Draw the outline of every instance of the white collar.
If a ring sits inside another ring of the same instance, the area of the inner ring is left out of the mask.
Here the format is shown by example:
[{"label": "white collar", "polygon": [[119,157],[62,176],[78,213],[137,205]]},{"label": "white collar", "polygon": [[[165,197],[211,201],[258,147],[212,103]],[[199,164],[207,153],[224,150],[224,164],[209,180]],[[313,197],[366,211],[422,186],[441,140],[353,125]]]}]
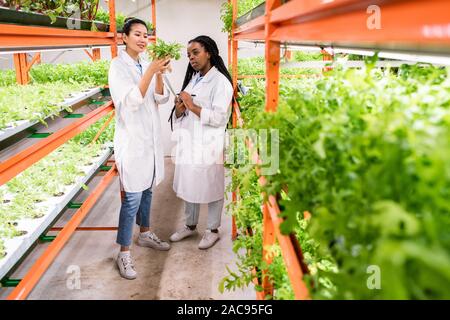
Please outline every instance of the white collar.
[{"label": "white collar", "polygon": [[[203,76],[202,82],[210,82],[215,75],[216,75],[218,71],[216,67],[214,66],[212,66],[210,70]],[[201,76],[200,72],[197,72],[194,77],[194,79],[196,79]]]},{"label": "white collar", "polygon": [[143,60],[140,54],[138,57],[139,61],[134,60],[126,51],[124,48],[123,50],[121,50],[119,54],[120,58],[124,60],[128,65],[132,66],[136,66],[138,63],[143,64],[144,60],[143,62],[144,58]]}]

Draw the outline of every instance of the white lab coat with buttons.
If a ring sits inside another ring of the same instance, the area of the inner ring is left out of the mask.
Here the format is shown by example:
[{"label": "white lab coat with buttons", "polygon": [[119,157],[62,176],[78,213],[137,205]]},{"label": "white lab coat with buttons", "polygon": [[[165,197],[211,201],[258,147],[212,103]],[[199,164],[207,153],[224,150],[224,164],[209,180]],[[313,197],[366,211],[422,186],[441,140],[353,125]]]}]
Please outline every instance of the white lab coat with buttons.
[{"label": "white lab coat with buttons", "polygon": [[223,158],[225,131],[231,112],[231,104],[233,93],[233,89],[229,80],[213,66],[200,81],[196,83],[200,73],[195,74],[184,91],[194,95],[193,102],[201,108],[200,118],[194,113],[187,110],[186,115],[175,120],[174,136],[177,143],[175,162],[176,160],[173,188],[179,198],[192,203],[210,203],[224,198],[225,186]]},{"label": "white lab coat with buttons", "polygon": [[[156,74],[153,78],[144,98],[138,86],[142,77],[135,61],[123,49],[118,56],[112,60],[109,72],[109,87],[115,108],[116,118],[114,141],[114,154],[123,190],[127,192],[140,192],[157,185],[164,179],[164,164],[159,111],[157,105],[165,103],[169,100],[169,93],[164,87],[164,95],[155,94]],[[148,62],[140,58],[143,75],[149,66]]]}]

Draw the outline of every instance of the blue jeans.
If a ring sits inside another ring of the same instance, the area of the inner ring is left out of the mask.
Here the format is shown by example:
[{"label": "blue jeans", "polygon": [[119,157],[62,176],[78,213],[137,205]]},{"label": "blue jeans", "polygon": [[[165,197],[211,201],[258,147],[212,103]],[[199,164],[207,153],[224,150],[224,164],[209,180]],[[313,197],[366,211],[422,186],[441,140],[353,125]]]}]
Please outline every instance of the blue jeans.
[{"label": "blue jeans", "polygon": [[119,224],[117,238],[116,242],[120,245],[126,247],[131,245],[133,233],[133,223],[135,219],[137,224],[142,227],[150,227],[150,219],[152,192],[150,188],[142,192],[126,192],[122,201],[119,219]]}]

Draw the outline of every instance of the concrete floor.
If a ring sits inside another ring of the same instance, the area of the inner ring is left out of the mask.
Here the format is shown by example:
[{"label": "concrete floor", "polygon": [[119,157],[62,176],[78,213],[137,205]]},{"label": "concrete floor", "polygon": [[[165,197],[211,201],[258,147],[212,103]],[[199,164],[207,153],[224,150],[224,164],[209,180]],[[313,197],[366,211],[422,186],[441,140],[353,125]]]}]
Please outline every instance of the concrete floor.
[{"label": "concrete floor", "polygon": [[[133,245],[132,251],[138,276],[136,280],[125,280],[120,277],[114,262],[119,247],[115,244],[116,231],[79,231],[74,234],[28,298],[33,299],[196,299],[231,299],[244,300],[255,299],[255,293],[252,286],[246,289],[222,294],[218,291],[218,284],[227,273],[225,267],[229,266],[233,270],[235,256],[232,251],[231,230],[231,217],[224,212],[220,230],[221,240],[213,247],[205,251],[199,250],[197,246],[206,225],[207,207],[202,205],[200,215],[199,232],[197,236],[172,244],[171,250],[167,252],[158,251]],[[184,206],[182,201],[175,196],[172,187],[174,167],[170,158],[165,159],[166,176],[164,182],[156,188],[153,197],[151,223],[153,230],[165,241],[184,221]],[[120,205],[118,180],[116,179],[100,199],[82,224],[84,226],[117,226]],[[13,274],[11,278],[21,278],[48,245],[40,243]],[[62,226],[76,210],[67,210],[55,225]],[[73,288],[75,274],[72,270],[79,270],[80,288]],[[5,298],[13,289],[0,288],[0,300]],[[82,202],[89,192],[82,192],[76,200]],[[101,178],[97,177],[89,185],[92,189]],[[135,228],[135,239],[138,232]]]}]

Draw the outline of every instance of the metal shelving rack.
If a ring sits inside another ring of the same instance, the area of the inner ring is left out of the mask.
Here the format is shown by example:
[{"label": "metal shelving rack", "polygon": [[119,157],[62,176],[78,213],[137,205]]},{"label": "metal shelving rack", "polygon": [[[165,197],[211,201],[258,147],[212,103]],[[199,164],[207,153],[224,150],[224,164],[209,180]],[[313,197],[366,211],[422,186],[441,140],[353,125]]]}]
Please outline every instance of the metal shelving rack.
[{"label": "metal shelving rack", "polygon": [[[97,32],[4,24],[0,24],[0,51],[7,52],[14,52],[17,80],[18,84],[27,84],[29,80],[28,72],[34,63],[40,61],[40,51],[51,49],[64,50],[82,47],[93,61],[100,59],[100,47],[111,47],[111,57],[116,57],[118,53],[118,45],[122,44],[121,34],[117,34],[115,16],[115,0],[109,0],[110,32]],[[51,243],[21,280],[4,278],[2,282],[3,286],[12,286],[16,287],[6,299],[11,300],[25,300],[75,231],[79,230],[90,231],[116,230],[116,227],[78,227],[117,174],[117,170],[113,161],[108,160],[109,156],[101,159],[95,170],[91,170],[83,181],[89,180],[101,169],[106,172],[100,182],[83,203],[68,207],[78,209],[65,226],[61,228],[50,228],[55,221],[46,221],[45,229],[51,231],[58,231],[57,237],[50,237]],[[110,117],[97,134],[95,141],[114,116],[114,107],[112,101],[107,101],[106,103],[54,133],[0,163],[0,185],[2,185],[41,159],[100,119],[108,115]],[[152,8],[152,23],[156,29],[156,13],[155,0],[151,0]],[[29,50],[38,52],[32,60],[28,63],[26,54]],[[156,41],[156,35],[151,37],[149,41]],[[93,48],[92,53],[86,49]],[[106,162],[106,166],[100,166]],[[20,249],[25,252],[25,248]]]},{"label": "metal shelving rack", "polygon": [[[238,41],[264,42],[265,46],[266,76],[266,112],[273,112],[277,110],[279,91],[280,46],[282,43],[294,45],[341,48],[382,50],[386,52],[397,52],[431,56],[450,55],[450,2],[445,0],[369,0],[336,0],[332,1],[310,0],[293,0],[283,3],[279,0],[266,0],[264,15],[247,15],[256,17],[237,27],[236,23],[237,17],[237,0],[232,0],[233,12],[233,20],[231,38],[228,43],[229,55],[229,62],[232,66],[233,84],[236,94],[238,75],[237,69],[238,55]],[[279,217],[280,210],[274,195],[269,195],[268,200],[263,206],[263,248],[278,240],[296,299],[309,299],[309,293],[302,277],[307,270],[303,261],[301,249],[293,235],[284,235],[280,233],[279,226],[283,219]],[[257,299],[264,299],[267,294],[273,293],[273,288],[263,271],[263,279],[256,280],[263,288],[263,292],[257,292]],[[238,105],[233,104],[233,128],[241,121]],[[380,29],[371,23],[371,15],[377,15],[381,22]],[[257,157],[257,152],[250,143],[249,147]],[[237,200],[238,192],[233,192],[233,201]],[[264,184],[266,180],[261,175],[259,183]],[[236,227],[233,226],[233,237],[236,237]]]}]

